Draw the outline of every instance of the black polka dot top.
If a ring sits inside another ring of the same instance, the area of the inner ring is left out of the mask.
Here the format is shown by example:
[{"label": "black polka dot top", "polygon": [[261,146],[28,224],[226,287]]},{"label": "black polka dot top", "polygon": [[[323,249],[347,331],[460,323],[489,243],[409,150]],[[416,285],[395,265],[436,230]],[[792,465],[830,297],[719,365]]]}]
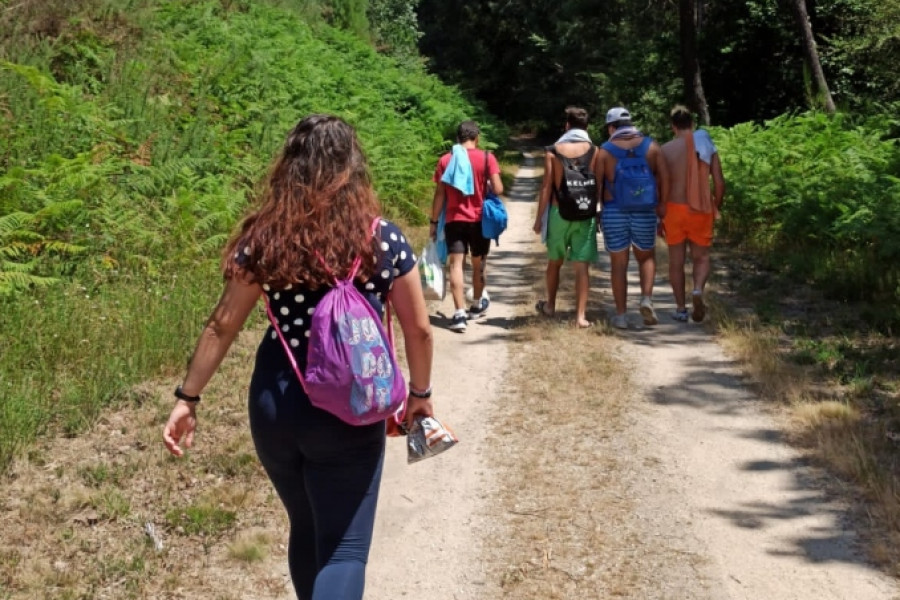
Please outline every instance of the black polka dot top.
[{"label": "black polka dot top", "polygon": [[[330,288],[311,290],[293,286],[278,290],[264,284],[262,289],[268,295],[272,310],[282,334],[293,352],[299,367],[305,370],[307,348],[311,319],[316,307]],[[383,315],[385,299],[392,287],[395,278],[406,274],[416,267],[417,258],[406,238],[394,223],[381,219],[380,224],[380,253],[376,255],[378,267],[371,278],[365,283],[357,282],[356,286],[378,313]],[[257,368],[291,368],[277,334],[271,324],[263,337],[257,358]]]}]

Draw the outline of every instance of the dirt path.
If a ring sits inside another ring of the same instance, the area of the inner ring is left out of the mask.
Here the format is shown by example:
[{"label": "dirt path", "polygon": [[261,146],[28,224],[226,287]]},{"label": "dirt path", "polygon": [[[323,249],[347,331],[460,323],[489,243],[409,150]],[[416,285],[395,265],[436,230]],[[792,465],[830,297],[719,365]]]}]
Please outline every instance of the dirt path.
[{"label": "dirt path", "polygon": [[[665,279],[660,275],[655,296],[662,323],[651,330],[638,326],[620,335],[625,363],[634,365],[634,378],[642,394],[625,417],[628,425],[608,447],[620,448],[620,476],[615,494],[627,497],[634,510],[629,519],[642,547],[629,549],[633,569],[648,579],[639,598],[853,600],[900,598],[898,584],[868,565],[860,556],[846,505],[826,490],[826,479],[784,442],[777,421],[743,384],[737,366],[699,325],[675,323],[667,316],[674,306]],[[516,342],[513,328],[533,296],[525,267],[542,252],[530,230],[539,175],[527,159],[508,195],[511,227],[491,254],[489,280],[492,302],[489,315],[460,336],[444,328],[453,303],[448,299],[434,310],[436,353],[434,383],[438,413],[458,431],[462,443],[443,456],[408,466],[400,444],[391,439],[365,596],[372,600],[412,598],[493,599],[504,595],[496,578],[487,576],[481,548],[485,537],[494,534],[503,515],[492,509],[500,475],[483,461],[488,423],[481,417],[498,408],[497,403],[516,401],[503,395],[503,382]],[[607,291],[607,267],[601,266],[593,275]],[[623,559],[610,552],[600,562]],[[613,596],[613,590],[604,590],[595,597]],[[636,310],[629,317],[639,324]]]},{"label": "dirt path", "polygon": [[640,383],[643,398],[630,415],[631,437],[644,443],[630,444],[636,451],[629,460],[636,472],[631,488],[638,518],[646,524],[648,543],[659,544],[693,558],[694,576],[660,585],[675,594],[659,596],[722,599],[877,599],[900,598],[897,582],[879,573],[863,560],[848,506],[834,493],[835,482],[809,464],[785,442],[777,420],[745,386],[736,365],[700,326],[679,324],[667,318],[675,303],[660,285],[655,302],[662,318],[658,327],[625,333],[625,351],[632,364],[644,366]]},{"label": "dirt path", "polygon": [[532,283],[525,277],[534,235],[523,225],[525,212],[536,191],[535,182],[522,179],[507,196],[511,211],[511,227],[503,236],[499,246],[492,247],[486,275],[492,304],[486,316],[468,323],[467,332],[460,334],[446,329],[454,309],[451,296],[431,307],[436,350],[433,374],[436,415],[446,420],[459,436],[461,442],[443,455],[409,466],[399,440],[390,440],[367,579],[366,599],[375,600],[408,598],[484,599],[501,597],[499,586],[486,575],[481,546],[487,534],[495,529],[492,498],[496,491],[493,468],[485,462],[485,447],[490,425],[486,419],[504,399],[503,381],[507,375],[514,328],[521,320],[519,303]]}]

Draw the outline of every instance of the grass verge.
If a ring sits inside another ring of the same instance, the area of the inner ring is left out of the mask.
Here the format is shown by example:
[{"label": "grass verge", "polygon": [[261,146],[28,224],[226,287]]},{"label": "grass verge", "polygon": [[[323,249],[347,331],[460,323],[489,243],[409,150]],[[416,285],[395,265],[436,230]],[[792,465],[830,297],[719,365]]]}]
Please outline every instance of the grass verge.
[{"label": "grass verge", "polygon": [[276,597],[286,592],[286,581],[272,565],[285,563],[283,537],[276,540],[267,532],[287,530],[282,508],[256,458],[246,423],[246,391],[259,332],[253,329],[243,333],[207,389],[199,413],[197,449],[182,460],[173,459],[163,448],[159,436],[171,405],[171,383],[142,384],[130,389],[131,402],[112,410],[102,410],[95,424],[77,437],[47,437],[34,442],[29,452],[13,462],[5,478],[0,506],[0,597],[21,600],[115,597],[129,599],[190,597],[235,600],[253,597]]},{"label": "grass verge", "polygon": [[895,575],[900,575],[900,465],[896,459],[900,446],[900,350],[896,336],[871,330],[860,316],[871,310],[865,303],[840,303],[827,300],[808,287],[754,267],[749,260],[738,258],[726,248],[715,260],[723,267],[715,280],[716,295],[712,296],[711,321],[729,352],[743,363],[761,397],[783,407],[789,414],[792,440],[813,460],[860,490],[870,557]]},{"label": "grass verge", "polygon": [[[505,402],[503,411],[496,416],[491,461],[497,465],[501,480],[499,501],[504,533],[494,537],[494,548],[487,542],[495,576],[500,580],[506,598],[532,598],[561,599],[591,596],[590,591],[608,590],[629,580],[627,564],[609,565],[602,553],[621,542],[618,532],[608,526],[611,513],[627,519],[629,501],[613,493],[618,472],[619,454],[611,446],[618,430],[624,427],[623,412],[630,397],[627,380],[615,356],[616,340],[594,332],[575,332],[570,322],[544,321],[527,326],[515,343],[518,347],[510,372],[526,374],[511,384],[504,396],[516,401]],[[579,335],[579,360],[573,362],[569,354],[558,349],[572,345],[573,333]]]},{"label": "grass verge", "polygon": [[11,299],[3,303],[0,328],[4,333],[0,346],[0,407],[0,471],[6,468],[17,453],[24,452],[39,435],[74,435],[83,430],[112,404],[128,398],[131,387],[151,376],[160,374],[187,358],[183,331],[199,331],[220,290],[221,280],[215,264],[210,261],[196,267],[192,277],[127,279],[99,290],[75,284],[46,291],[31,298]]}]

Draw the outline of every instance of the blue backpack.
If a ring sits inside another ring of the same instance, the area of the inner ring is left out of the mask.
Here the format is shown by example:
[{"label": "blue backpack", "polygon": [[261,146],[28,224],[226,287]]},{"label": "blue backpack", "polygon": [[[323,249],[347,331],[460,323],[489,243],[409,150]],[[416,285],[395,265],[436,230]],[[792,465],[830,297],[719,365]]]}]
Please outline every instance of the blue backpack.
[{"label": "blue backpack", "polygon": [[485,195],[483,203],[483,208],[481,224],[482,224],[482,235],[485,239],[494,240],[496,245],[499,245],[499,237],[506,229],[508,225],[508,215],[505,207],[501,199],[495,194],[491,188],[489,180],[489,175],[488,158],[489,152],[485,152],[485,167],[484,172],[485,178],[484,187]]},{"label": "blue backpack", "polygon": [[612,193],[614,205],[624,211],[634,211],[649,210],[655,208],[657,204],[657,198],[655,178],[645,158],[653,139],[645,136],[641,144],[631,149],[622,149],[610,142],[603,143],[602,148],[608,152],[618,160],[615,168]]}]

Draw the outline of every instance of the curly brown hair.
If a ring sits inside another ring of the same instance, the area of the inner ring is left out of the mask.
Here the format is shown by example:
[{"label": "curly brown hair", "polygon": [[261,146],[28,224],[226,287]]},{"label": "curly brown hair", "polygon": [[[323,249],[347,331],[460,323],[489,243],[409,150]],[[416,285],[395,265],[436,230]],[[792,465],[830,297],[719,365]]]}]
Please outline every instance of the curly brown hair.
[{"label": "curly brown hair", "polygon": [[347,276],[356,257],[361,257],[361,267],[356,279],[367,280],[374,271],[377,245],[371,235],[371,224],[379,212],[379,205],[373,189],[365,157],[353,128],[341,119],[333,115],[315,114],[304,118],[291,130],[282,149],[264,181],[258,209],[245,218],[224,251],[223,271],[226,278],[237,276],[278,289],[297,284],[310,289],[317,289]]}]

